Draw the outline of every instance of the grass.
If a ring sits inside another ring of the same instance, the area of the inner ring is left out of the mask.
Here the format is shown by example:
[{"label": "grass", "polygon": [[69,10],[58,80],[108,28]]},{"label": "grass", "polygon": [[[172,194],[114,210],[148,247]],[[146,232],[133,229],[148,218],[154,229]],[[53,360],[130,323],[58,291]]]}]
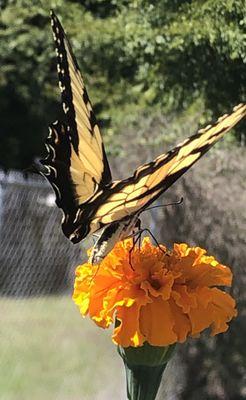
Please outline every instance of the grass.
[{"label": "grass", "polygon": [[93,323],[87,319],[82,319],[77,308],[69,296],[26,299],[14,299],[4,298],[0,299],[1,311],[0,342],[0,400],[103,400],[116,398],[120,400],[125,398],[123,364],[110,338],[110,333],[99,328]]}]

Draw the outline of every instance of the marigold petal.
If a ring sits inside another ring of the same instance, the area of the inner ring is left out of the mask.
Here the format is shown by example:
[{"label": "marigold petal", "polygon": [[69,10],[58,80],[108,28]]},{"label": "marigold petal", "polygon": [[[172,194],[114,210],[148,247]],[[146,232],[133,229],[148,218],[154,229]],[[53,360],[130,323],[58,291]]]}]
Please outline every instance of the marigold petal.
[{"label": "marigold petal", "polygon": [[228,323],[232,318],[237,316],[237,310],[235,309],[236,303],[234,299],[228,294],[216,288],[211,289],[213,294],[213,298],[211,304],[210,302],[209,307],[213,316],[214,321],[212,325],[212,330],[211,335],[213,336],[219,333],[224,332],[228,329]]},{"label": "marigold petal", "polygon": [[174,278],[171,273],[168,273],[168,274],[161,278],[161,280],[156,279],[152,279],[149,281],[145,281],[141,283],[141,288],[142,288],[148,293],[154,297],[156,297],[161,296],[163,300],[166,300],[170,298],[174,281]]},{"label": "marigold petal", "polygon": [[174,278],[173,274],[169,272],[170,273],[164,274],[166,275],[162,277],[161,282],[161,289],[160,287],[159,292],[161,295],[163,300],[166,300],[170,298],[174,282]]},{"label": "marigold petal", "polygon": [[141,332],[147,339],[148,343],[155,346],[165,346],[177,342],[177,336],[173,329],[175,323],[171,309],[168,301],[163,301],[161,297],[157,297],[152,302],[141,308],[140,315],[140,328]]},{"label": "marigold petal", "polygon": [[196,307],[190,309],[189,313],[188,313],[190,320],[192,328],[191,335],[195,335],[199,333],[203,330],[210,326],[212,322],[212,317],[208,309],[208,304],[211,299],[211,295],[210,290],[209,288],[199,288],[193,293],[195,293],[197,301],[197,303]]},{"label": "marigold petal", "polygon": [[[89,308],[88,312],[91,318],[97,322],[100,326],[107,327],[111,322],[113,312],[112,310],[112,306],[118,299],[119,286],[119,282],[113,279],[100,279],[103,277],[98,276],[96,282],[92,287],[90,293],[90,301]],[[108,303],[110,302],[110,308]]]},{"label": "marigold petal", "polygon": [[186,254],[188,249],[188,245],[186,243],[182,243],[178,244],[176,242],[173,247],[174,248],[174,252],[178,254],[180,256],[185,256]]},{"label": "marigold petal", "polygon": [[[197,307],[191,310],[189,314],[192,326],[192,335],[195,335],[205,329],[211,326],[212,328],[212,335],[226,331],[228,328],[228,322],[238,314],[235,308],[235,302],[233,298],[228,294],[216,288],[203,288],[199,290],[199,296],[197,297],[198,303]],[[202,302],[202,299],[207,300]]]},{"label": "marigold petal", "polygon": [[118,288],[114,288],[110,290],[109,290],[106,296],[104,297],[96,297],[92,296],[91,299],[92,299],[90,305],[89,310],[89,314],[92,319],[101,327],[106,328],[112,323],[114,319],[114,315],[116,304],[117,304],[119,295]]},{"label": "marigold petal", "polygon": [[112,337],[113,342],[122,346],[123,347],[128,347],[130,346],[135,347],[140,346],[145,342],[145,337],[141,333],[139,327],[139,314],[141,305],[136,303],[130,308],[124,307],[120,307],[117,312],[117,320],[121,323],[114,330]]},{"label": "marigold petal", "polygon": [[191,292],[192,291],[188,292],[188,290],[187,286],[181,285],[175,285],[172,292],[172,297],[175,301],[177,305],[177,306],[181,307],[184,313],[189,313],[191,306],[192,308],[196,307],[197,302],[195,293]]},{"label": "marigold petal", "polygon": [[195,265],[192,269],[192,286],[205,286],[210,287],[216,285],[231,286],[232,278],[232,274],[229,268],[221,264],[217,263],[217,266],[211,264],[201,263],[202,264]]},{"label": "marigold petal", "polygon": [[177,341],[182,343],[183,342],[184,342],[191,331],[191,323],[189,318],[187,314],[184,313],[181,307],[180,307],[171,299],[169,303],[174,320],[174,325],[173,329],[177,336]]},{"label": "marigold petal", "polygon": [[83,292],[78,291],[75,289],[72,297],[75,303],[75,304],[79,306],[80,313],[84,316],[88,313],[89,305],[90,301],[90,297],[89,293]]}]

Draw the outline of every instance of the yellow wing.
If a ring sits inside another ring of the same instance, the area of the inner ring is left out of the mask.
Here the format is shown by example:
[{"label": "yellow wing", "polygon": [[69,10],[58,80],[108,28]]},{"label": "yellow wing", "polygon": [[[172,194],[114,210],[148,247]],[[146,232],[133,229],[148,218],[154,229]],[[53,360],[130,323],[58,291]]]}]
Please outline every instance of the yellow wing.
[{"label": "yellow wing", "polygon": [[240,104],[234,108],[231,114],[227,114],[219,118],[216,123],[198,131],[195,135],[191,136],[172,150],[165,154],[161,155],[151,162],[140,166],[131,177],[122,181],[114,182],[110,185],[106,192],[101,191],[87,203],[93,207],[93,218],[91,215],[87,220],[86,211],[82,206],[78,212],[76,224],[78,226],[73,231],[73,241],[80,236],[81,228],[80,221],[87,221],[88,224],[88,232],[93,232],[108,224],[136,214],[139,214],[163,192],[167,189],[199,159],[204,154],[214,145],[217,140],[227,132],[246,115],[246,104]]},{"label": "yellow wing", "polygon": [[62,208],[65,213],[75,207],[86,202],[101,186],[111,182],[111,175],[102,140],[98,125],[85,87],[80,73],[78,65],[72,51],[70,44],[60,23],[55,14],[51,11],[51,22],[56,49],[57,57],[57,67],[63,107],[65,123],[57,122],[51,125],[50,130],[50,134],[46,142],[48,150],[48,157],[42,162],[46,168],[44,174],[49,180],[56,192],[58,206]]}]

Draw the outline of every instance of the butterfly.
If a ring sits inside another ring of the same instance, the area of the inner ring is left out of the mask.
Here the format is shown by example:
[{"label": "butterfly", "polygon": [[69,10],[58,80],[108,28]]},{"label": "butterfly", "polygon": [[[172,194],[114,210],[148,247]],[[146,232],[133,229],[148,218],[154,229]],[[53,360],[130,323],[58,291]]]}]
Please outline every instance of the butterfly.
[{"label": "butterfly", "polygon": [[63,28],[55,13],[51,10],[51,21],[57,56],[57,68],[65,121],[57,121],[51,124],[46,142],[48,153],[47,157],[41,161],[42,165],[41,173],[47,178],[55,191],[57,206],[63,210],[62,231],[74,244],[80,241],[88,235],[103,229],[92,251],[90,261],[93,265],[99,263],[114,246],[116,242],[130,235],[138,224],[140,214],[178,179],[226,133],[246,115],[246,104],[240,104],[233,108],[232,112],[219,118],[213,125],[209,125],[184,141],[168,152],[159,156],[152,161],[137,168],[129,178],[112,182],[110,169],[99,128],[76,60]]}]

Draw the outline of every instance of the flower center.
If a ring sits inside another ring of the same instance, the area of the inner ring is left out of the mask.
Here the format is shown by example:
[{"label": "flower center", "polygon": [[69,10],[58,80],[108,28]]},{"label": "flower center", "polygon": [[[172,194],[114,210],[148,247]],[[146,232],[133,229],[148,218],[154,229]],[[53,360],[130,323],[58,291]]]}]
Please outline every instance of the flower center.
[{"label": "flower center", "polygon": [[155,290],[159,290],[161,287],[161,285],[159,281],[155,279],[150,279],[150,281],[149,281],[151,285]]}]

